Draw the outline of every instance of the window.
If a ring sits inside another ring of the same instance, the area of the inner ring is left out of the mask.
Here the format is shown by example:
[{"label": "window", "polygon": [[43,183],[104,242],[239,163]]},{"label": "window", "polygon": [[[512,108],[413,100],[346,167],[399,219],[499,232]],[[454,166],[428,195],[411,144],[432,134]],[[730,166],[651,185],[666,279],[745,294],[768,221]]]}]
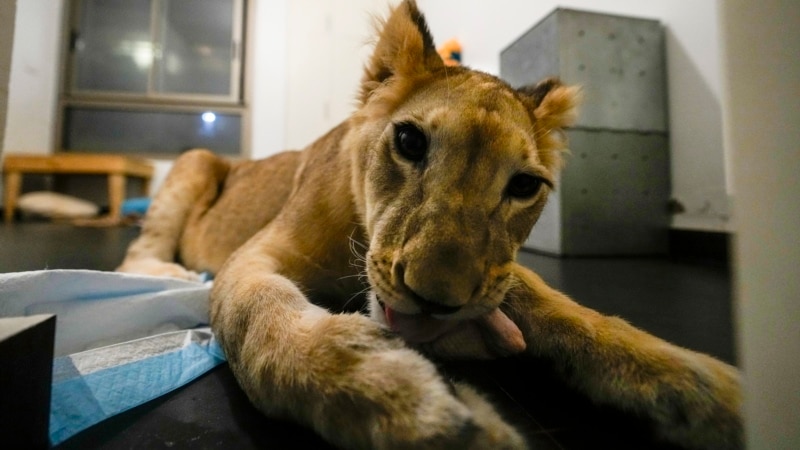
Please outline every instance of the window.
[{"label": "window", "polygon": [[219,153],[237,155],[242,153],[243,117],[246,113],[241,90],[243,29],[246,0],[73,0],[70,5],[70,28],[66,69],[60,107],[61,145],[64,150],[79,151],[173,155],[192,147],[207,147]]}]

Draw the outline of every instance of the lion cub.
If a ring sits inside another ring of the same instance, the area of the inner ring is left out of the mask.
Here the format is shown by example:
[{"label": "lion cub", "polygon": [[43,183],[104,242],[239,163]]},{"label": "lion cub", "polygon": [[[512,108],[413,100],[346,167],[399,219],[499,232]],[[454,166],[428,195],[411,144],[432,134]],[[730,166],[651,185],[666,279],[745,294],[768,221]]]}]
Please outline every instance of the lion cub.
[{"label": "lion cub", "polygon": [[[525,448],[525,442],[478,393],[464,385],[451,386],[426,357],[490,358],[512,354],[551,360],[567,382],[593,400],[649,417],[663,439],[691,448],[739,448],[742,444],[739,377],[735,369],[712,358],[668,344],[617,319],[586,309],[546,285],[536,274],[515,262],[516,254],[537,219],[556,180],[562,147],[561,129],[573,121],[577,91],[552,79],[518,90],[493,76],[459,67],[446,67],[436,52],[424,18],[412,0],[395,7],[383,25],[361,82],[358,111],[302,152],[289,152],[261,161],[229,163],[206,151],[193,151],[179,158],[148,214],[141,237],[132,244],[120,270],[191,278],[194,270],[217,273],[210,300],[212,326],[225,351],[234,375],[255,406],[269,416],[287,417],[307,425],[334,444],[348,448]],[[350,311],[368,303],[370,318]],[[358,278],[364,274],[369,282],[369,296]],[[354,248],[363,264],[352,264]]]}]

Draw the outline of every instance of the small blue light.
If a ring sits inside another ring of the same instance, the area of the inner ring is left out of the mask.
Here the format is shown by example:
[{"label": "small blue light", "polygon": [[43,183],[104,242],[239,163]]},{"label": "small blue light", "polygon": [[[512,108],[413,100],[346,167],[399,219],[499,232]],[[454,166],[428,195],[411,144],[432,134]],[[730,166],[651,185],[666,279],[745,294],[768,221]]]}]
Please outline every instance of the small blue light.
[{"label": "small blue light", "polygon": [[212,112],[204,112],[201,117],[204,122],[208,124],[213,124],[216,120],[216,114]]}]

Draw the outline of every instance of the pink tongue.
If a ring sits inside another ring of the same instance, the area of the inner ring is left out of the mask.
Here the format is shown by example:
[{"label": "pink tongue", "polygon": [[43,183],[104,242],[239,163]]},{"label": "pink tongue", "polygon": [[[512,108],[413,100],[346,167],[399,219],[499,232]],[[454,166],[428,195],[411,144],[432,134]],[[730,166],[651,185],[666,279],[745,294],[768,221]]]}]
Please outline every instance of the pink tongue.
[{"label": "pink tongue", "polygon": [[464,321],[444,321],[422,314],[412,315],[400,313],[388,307],[384,307],[386,321],[390,328],[410,344],[432,343],[431,350],[443,357],[459,359],[489,359],[523,352],[527,347],[521,331],[513,321],[498,308],[487,314],[475,319]]},{"label": "pink tongue", "polygon": [[431,342],[456,326],[458,322],[454,321],[445,321],[437,319],[427,315],[419,314],[412,315],[400,313],[386,306],[385,309],[385,315],[386,321],[390,328],[399,335],[406,341],[413,344]]}]

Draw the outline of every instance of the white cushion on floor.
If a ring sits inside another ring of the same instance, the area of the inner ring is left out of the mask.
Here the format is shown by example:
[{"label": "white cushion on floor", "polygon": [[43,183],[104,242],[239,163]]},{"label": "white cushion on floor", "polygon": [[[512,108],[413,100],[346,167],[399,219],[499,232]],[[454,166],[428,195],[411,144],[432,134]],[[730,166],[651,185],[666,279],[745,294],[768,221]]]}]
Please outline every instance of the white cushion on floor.
[{"label": "white cushion on floor", "polygon": [[35,214],[51,218],[84,218],[96,216],[99,212],[99,206],[91,202],[70,196],[53,192],[44,191],[27,193],[21,196],[18,201],[18,208],[25,213]]}]

